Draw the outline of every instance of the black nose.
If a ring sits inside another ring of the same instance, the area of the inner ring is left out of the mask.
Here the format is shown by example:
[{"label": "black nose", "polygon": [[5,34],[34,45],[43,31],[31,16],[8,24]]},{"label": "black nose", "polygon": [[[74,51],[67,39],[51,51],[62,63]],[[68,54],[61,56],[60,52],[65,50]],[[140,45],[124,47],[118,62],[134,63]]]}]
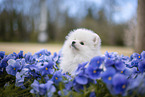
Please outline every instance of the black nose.
[{"label": "black nose", "polygon": [[72,41],[72,45],[73,45],[77,42],[74,41]]}]

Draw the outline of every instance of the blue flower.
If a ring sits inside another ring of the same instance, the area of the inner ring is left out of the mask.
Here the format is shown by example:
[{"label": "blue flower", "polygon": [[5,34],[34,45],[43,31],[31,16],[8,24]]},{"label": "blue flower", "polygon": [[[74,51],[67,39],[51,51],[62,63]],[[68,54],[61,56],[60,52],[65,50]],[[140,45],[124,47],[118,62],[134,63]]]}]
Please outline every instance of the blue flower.
[{"label": "blue flower", "polygon": [[26,69],[30,70],[29,71],[29,75],[34,78],[36,78],[40,77],[40,71],[36,65],[34,64],[30,65],[27,65],[23,68]]},{"label": "blue flower", "polygon": [[127,87],[127,80],[125,76],[126,75],[121,74],[118,74],[114,75],[114,76],[112,80],[113,86],[115,93],[116,94],[124,94]]},{"label": "blue flower", "polygon": [[84,85],[77,83],[76,80],[73,80],[73,87],[75,91],[80,92],[80,90],[83,90],[85,88],[83,87]]},{"label": "blue flower", "polygon": [[59,58],[61,57],[59,56],[58,56],[56,52],[55,52],[52,57],[53,61],[58,64],[60,62]]},{"label": "blue flower", "polygon": [[49,97],[53,97],[53,95],[56,90],[55,86],[54,86],[52,81],[47,81],[46,85],[45,83],[47,90],[47,96]]},{"label": "blue flower", "polygon": [[145,70],[145,60],[143,60],[138,63],[138,67],[139,71],[143,73]]},{"label": "blue flower", "polygon": [[0,51],[0,60],[4,58],[5,54],[5,52],[4,51]]},{"label": "blue flower", "polygon": [[16,56],[13,54],[9,54],[8,56],[4,56],[4,57],[1,61],[0,68],[4,68],[9,64],[6,62],[10,59],[16,59]]},{"label": "blue flower", "polygon": [[134,67],[138,67],[139,60],[135,59],[134,58],[131,62],[131,66]]},{"label": "blue flower", "polygon": [[115,61],[111,58],[106,58],[105,63],[105,67],[109,67],[114,65]]},{"label": "blue flower", "polygon": [[20,65],[21,64],[12,59],[11,59],[9,60],[8,61],[8,66],[6,68],[7,73],[13,75],[14,77],[19,69],[20,71],[22,66]]},{"label": "blue flower", "polygon": [[16,57],[19,59],[25,57],[23,55],[23,51],[20,51],[17,55]]},{"label": "blue flower", "polygon": [[75,75],[77,75],[82,72],[85,72],[85,68],[86,70],[85,66],[89,63],[88,62],[84,62],[84,63],[78,65],[76,72],[75,70]]},{"label": "blue flower", "polygon": [[63,91],[58,91],[58,94],[63,97],[64,96],[68,95],[69,92],[71,92],[65,89],[61,90]]},{"label": "blue flower", "polygon": [[31,85],[32,88],[30,92],[37,95],[39,94],[40,95],[47,95],[48,97],[52,97],[54,92],[56,91],[56,89],[52,84],[54,83],[51,81],[47,81],[47,83],[43,84],[44,83],[40,84],[39,83],[37,80],[34,80],[34,81]]},{"label": "blue flower", "polygon": [[33,57],[31,53],[27,53],[27,55],[26,53],[24,57],[26,62],[26,63],[30,63],[31,64],[35,63],[36,59],[34,56]]},{"label": "blue flower", "polygon": [[110,67],[108,68],[107,69],[107,70],[101,74],[101,75],[103,82],[107,83],[108,84],[112,84],[112,79],[115,74],[116,74],[116,70],[114,68]]},{"label": "blue flower", "polygon": [[29,69],[25,68],[24,67],[21,71],[16,73],[16,80],[15,84],[18,88],[19,87],[25,88],[23,84],[24,83],[24,79],[25,77],[29,77]]},{"label": "blue flower", "polygon": [[129,80],[129,84],[127,89],[129,90],[136,89],[142,82],[144,78],[145,77],[141,74],[139,74],[139,76],[138,74],[136,78],[132,78]]},{"label": "blue flower", "polygon": [[120,55],[122,56],[120,56],[122,60],[127,61],[130,59],[128,56]]},{"label": "blue flower", "polygon": [[131,68],[125,68],[123,72],[122,70],[121,73],[128,77],[133,74],[138,73],[137,68],[135,67]]},{"label": "blue flower", "polygon": [[88,83],[88,79],[85,75],[81,74],[80,74],[75,77],[75,81],[79,84],[84,85]]},{"label": "blue flower", "polygon": [[53,61],[53,57],[52,59],[53,56],[49,55],[51,56],[42,55],[38,58],[36,58],[36,60],[39,64],[40,63],[46,62]]},{"label": "blue flower", "polygon": [[36,80],[34,80],[34,81],[31,85],[32,88],[30,92],[34,94],[38,94],[39,92],[39,82]]},{"label": "blue flower", "polygon": [[124,62],[122,60],[118,59],[117,60],[111,59],[106,59],[105,64],[106,68],[111,67],[115,67],[115,69],[120,70],[124,70],[126,66]]},{"label": "blue flower", "polygon": [[138,74],[136,78],[133,78],[129,80],[129,84],[127,90],[128,90],[130,94],[134,94],[135,93],[142,96],[145,95],[145,82],[144,84],[145,80],[145,73],[143,74]]},{"label": "blue flower", "polygon": [[93,58],[92,58],[89,64],[90,65],[95,68],[99,68],[102,63],[103,63],[104,59],[104,57],[97,56]]},{"label": "blue flower", "polygon": [[105,56],[110,59],[110,58],[114,58],[117,57],[117,53],[115,52],[110,52],[112,53],[105,52]]},{"label": "blue flower", "polygon": [[114,65],[115,65],[116,69],[118,70],[122,70],[123,71],[124,70],[126,66],[125,65],[121,60],[117,60]]},{"label": "blue flower", "polygon": [[41,95],[45,95],[47,91],[47,90],[46,86],[47,88],[46,84],[40,84],[39,87],[39,94]]},{"label": "blue flower", "polygon": [[134,56],[132,57],[138,60],[139,60],[143,57],[141,55],[137,53],[133,53],[132,55]]},{"label": "blue flower", "polygon": [[89,65],[86,70],[87,74],[88,74],[89,78],[93,79],[97,79],[100,78],[100,75],[103,70],[99,68],[94,68],[94,67]]},{"label": "blue flower", "polygon": [[133,53],[132,56],[131,54],[129,59],[130,61],[134,59],[133,57]]},{"label": "blue flower", "polygon": [[[22,68],[23,68],[28,65],[30,64],[26,64],[26,62],[24,58],[23,57],[20,61],[21,66],[22,64]],[[18,60],[18,59],[17,58],[17,60]]]},{"label": "blue flower", "polygon": [[48,51],[46,50],[48,49],[43,49],[39,51],[34,54],[34,56],[36,56],[38,58],[42,56],[43,55],[47,55],[48,56],[52,54]]},{"label": "blue flower", "polygon": [[52,79],[51,79],[54,83],[58,85],[60,81],[61,83],[62,79],[62,76],[61,71],[56,71],[53,75]]},{"label": "blue flower", "polygon": [[145,51],[142,51],[141,55],[143,60],[144,58],[145,60]]},{"label": "blue flower", "polygon": [[42,75],[43,76],[49,74],[53,74],[54,71],[53,66],[54,64],[51,60],[48,64],[48,62],[44,62],[43,65],[45,66],[40,66],[40,71]]},{"label": "blue flower", "polygon": [[25,75],[24,77],[22,72],[17,72],[16,75],[16,81],[15,85],[18,87],[22,87],[23,86]]},{"label": "blue flower", "polygon": [[38,67],[34,64],[30,65],[25,65],[24,68],[27,68],[31,71],[39,72],[39,71]]},{"label": "blue flower", "polygon": [[69,82],[65,84],[65,89],[67,90],[71,90],[72,86],[73,86],[73,82],[71,81],[69,81]]}]

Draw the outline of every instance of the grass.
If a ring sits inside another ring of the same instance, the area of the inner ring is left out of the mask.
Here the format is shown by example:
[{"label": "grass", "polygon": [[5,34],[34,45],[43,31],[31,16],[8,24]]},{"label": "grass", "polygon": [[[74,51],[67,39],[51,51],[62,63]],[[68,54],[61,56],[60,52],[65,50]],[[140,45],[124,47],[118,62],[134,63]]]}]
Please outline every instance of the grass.
[{"label": "grass", "polygon": [[[62,44],[54,44],[48,43],[50,44],[46,43],[44,44],[34,43],[0,43],[0,51],[4,51],[7,53],[5,54],[10,54],[14,52],[18,53],[20,50],[23,50],[25,54],[26,53],[31,52],[33,54],[38,51],[42,49],[47,49],[47,50],[52,52],[52,53],[56,52],[60,52],[58,51],[62,48]],[[117,52],[121,55],[122,54],[128,56],[129,56],[134,52],[133,48],[128,47],[112,46],[102,46],[101,49],[102,54],[104,54],[106,51],[111,52]]]}]

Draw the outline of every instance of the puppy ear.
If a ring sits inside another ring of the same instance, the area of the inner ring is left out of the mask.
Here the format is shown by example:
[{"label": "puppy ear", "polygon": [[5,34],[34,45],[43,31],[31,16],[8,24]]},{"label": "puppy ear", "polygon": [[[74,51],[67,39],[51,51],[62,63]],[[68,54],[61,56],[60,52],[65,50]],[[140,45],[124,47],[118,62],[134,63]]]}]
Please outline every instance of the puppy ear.
[{"label": "puppy ear", "polygon": [[99,36],[97,35],[95,35],[94,39],[93,37],[94,46],[100,45],[101,44],[101,40]]}]

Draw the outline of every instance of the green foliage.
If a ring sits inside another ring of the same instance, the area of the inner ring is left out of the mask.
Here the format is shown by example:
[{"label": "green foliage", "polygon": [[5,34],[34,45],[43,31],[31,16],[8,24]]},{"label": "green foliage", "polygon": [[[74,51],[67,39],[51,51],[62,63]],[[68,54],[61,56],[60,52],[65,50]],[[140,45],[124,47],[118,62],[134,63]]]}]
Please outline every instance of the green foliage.
[{"label": "green foliage", "polygon": [[5,72],[2,72],[4,73],[0,75],[0,97],[32,97],[32,94],[28,91],[30,91],[30,88],[24,89],[19,88],[21,87],[16,87],[15,84],[15,76],[9,75]]},{"label": "green foliage", "polygon": [[[21,87],[16,87],[15,84],[15,77],[11,75],[6,75],[6,73],[0,76],[0,83],[1,81],[0,88],[0,97],[30,97],[35,96],[31,94],[30,91],[31,90],[30,86],[33,81],[33,80],[26,81],[25,83],[24,83],[27,88],[25,89],[19,88]],[[59,91],[60,90],[62,94],[62,97],[71,97],[69,96],[78,97],[87,97],[89,96],[91,92],[95,92],[96,96],[97,97],[113,97],[109,92],[106,86],[102,81],[103,80],[97,80],[97,84],[90,84],[90,86],[89,87],[85,86],[84,85],[84,90],[82,91],[80,92],[82,93],[78,92],[72,91],[67,94],[69,95],[64,96],[63,93],[63,91],[62,91],[64,87],[62,82],[61,84],[60,82],[59,87],[57,87],[57,91]],[[55,92],[54,96],[58,97],[58,94],[56,93]],[[43,82],[43,78],[41,81]]]},{"label": "green foliage", "polygon": [[32,97],[32,94],[28,91],[30,91],[29,87],[28,89],[21,89],[20,87],[16,87],[14,83],[12,84],[7,83],[8,86],[3,87],[5,88],[0,88],[0,97]]},{"label": "green foliage", "polygon": [[0,74],[0,88],[4,88],[2,87],[6,84],[4,83],[8,83],[7,82],[11,84],[14,83],[15,83],[15,77],[11,75],[8,75],[5,70],[4,70],[3,74]]}]

